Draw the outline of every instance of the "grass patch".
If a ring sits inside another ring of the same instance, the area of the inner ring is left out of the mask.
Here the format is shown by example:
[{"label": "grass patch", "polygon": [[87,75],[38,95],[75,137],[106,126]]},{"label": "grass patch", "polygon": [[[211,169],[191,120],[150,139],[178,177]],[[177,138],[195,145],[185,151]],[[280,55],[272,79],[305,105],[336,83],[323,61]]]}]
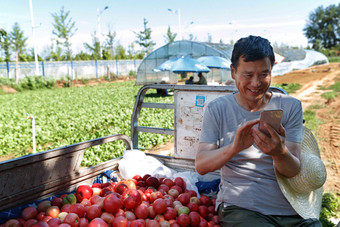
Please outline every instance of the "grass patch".
[{"label": "grass patch", "polygon": [[326,92],[322,94],[321,93],[321,97],[327,100],[328,101],[334,99],[335,99],[335,98],[337,94],[337,92],[333,91],[329,92]]},{"label": "grass patch", "polygon": [[29,90],[35,90],[45,88],[50,88],[48,89],[55,88],[56,86],[56,81],[53,79],[46,79],[45,77],[41,76],[26,76],[26,77],[19,80],[17,85],[14,79],[4,78],[0,78],[0,85],[6,85],[13,88],[18,91]]},{"label": "grass patch", "polygon": [[317,88],[319,89],[317,90],[327,90],[329,89],[323,86],[319,85]]},{"label": "grass patch", "polygon": [[331,63],[338,62],[340,62],[340,57],[338,56],[334,56],[332,57],[328,57],[328,61]]},{"label": "grass patch", "polygon": [[332,193],[324,193],[323,196],[322,201],[322,205],[320,215],[320,219],[319,219],[322,224],[322,226],[336,226],[331,222],[328,220],[331,218],[335,218],[339,217],[340,209],[340,198],[334,194]]},{"label": "grass patch", "polygon": [[291,83],[287,84],[273,84],[270,86],[282,88],[283,89],[288,93],[294,93],[301,88],[301,84]]},{"label": "grass patch", "polygon": [[314,135],[317,135],[317,133],[319,125],[323,123],[324,122],[317,118],[316,117],[316,112],[309,108],[303,113],[303,117],[305,121],[305,127],[306,127],[311,130]]},{"label": "grass patch", "polygon": [[314,105],[310,105],[309,108],[310,109],[314,109],[312,110],[319,109],[325,108],[325,105],[315,104]]},{"label": "grass patch", "polygon": [[331,89],[335,92],[340,92],[340,82],[338,82],[334,84],[329,87],[329,89]]}]

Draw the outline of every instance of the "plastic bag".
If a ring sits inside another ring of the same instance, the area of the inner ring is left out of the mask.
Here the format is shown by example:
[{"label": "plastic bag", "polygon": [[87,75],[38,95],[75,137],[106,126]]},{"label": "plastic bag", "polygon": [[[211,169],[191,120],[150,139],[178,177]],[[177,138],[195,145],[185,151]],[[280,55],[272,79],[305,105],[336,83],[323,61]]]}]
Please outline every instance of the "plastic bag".
[{"label": "plastic bag", "polygon": [[167,167],[155,158],[150,156],[145,155],[145,153],[141,151],[137,150],[128,150],[124,152],[123,157],[119,162],[119,166],[118,168],[122,177],[126,179],[130,179],[136,175],[144,176],[145,174],[149,174],[158,178],[163,177],[169,178],[173,178],[173,174],[177,172],[176,171]]},{"label": "plastic bag", "polygon": [[191,171],[187,171],[183,172],[178,172],[174,174],[174,178],[179,177],[183,178],[184,182],[185,180],[187,190],[194,190],[197,194],[198,199],[200,196],[200,194],[196,185],[196,184],[199,180],[198,179],[199,174],[195,172]]}]

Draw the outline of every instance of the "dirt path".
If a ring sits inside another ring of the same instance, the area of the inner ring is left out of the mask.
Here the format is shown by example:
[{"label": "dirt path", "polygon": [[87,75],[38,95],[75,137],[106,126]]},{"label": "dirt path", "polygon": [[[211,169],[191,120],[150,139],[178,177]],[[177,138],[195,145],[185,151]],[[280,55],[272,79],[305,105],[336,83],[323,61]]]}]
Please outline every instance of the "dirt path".
[{"label": "dirt path", "polygon": [[317,118],[321,120],[322,124],[320,125],[316,134],[321,155],[321,157],[326,166],[327,172],[327,178],[323,191],[340,192],[340,101],[339,96],[334,100],[330,102],[321,97],[322,93],[330,91],[325,89],[337,81],[340,81],[340,63],[334,63],[328,65],[318,66],[303,70],[292,72],[280,78],[273,77],[273,83],[286,83],[297,80],[304,86],[294,94],[290,94],[300,100],[301,100],[304,111],[313,106],[319,106],[319,109],[313,109],[316,113]]}]

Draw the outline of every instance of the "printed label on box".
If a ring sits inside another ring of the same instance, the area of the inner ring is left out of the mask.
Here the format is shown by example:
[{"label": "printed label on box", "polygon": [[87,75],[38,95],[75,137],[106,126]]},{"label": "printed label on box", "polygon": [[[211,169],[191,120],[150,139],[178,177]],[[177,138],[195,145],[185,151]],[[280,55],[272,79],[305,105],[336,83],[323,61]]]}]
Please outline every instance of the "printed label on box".
[{"label": "printed label on box", "polygon": [[195,105],[199,107],[204,107],[205,101],[205,96],[196,96],[196,101]]}]

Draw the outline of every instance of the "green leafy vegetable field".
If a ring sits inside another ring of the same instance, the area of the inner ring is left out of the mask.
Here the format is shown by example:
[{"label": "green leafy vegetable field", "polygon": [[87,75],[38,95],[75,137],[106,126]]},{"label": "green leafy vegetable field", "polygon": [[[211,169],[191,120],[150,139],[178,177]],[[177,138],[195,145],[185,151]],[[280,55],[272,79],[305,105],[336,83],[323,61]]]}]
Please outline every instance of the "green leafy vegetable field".
[{"label": "green leafy vegetable field", "polygon": [[[31,91],[26,91],[13,94],[0,95],[0,157],[5,155],[12,154],[18,157],[28,154],[32,151],[32,124],[31,120],[27,119],[26,113],[32,114],[35,118],[36,138],[37,152],[43,151],[80,142],[113,134],[127,134],[130,138],[130,128],[131,118],[136,96],[140,87],[134,85],[133,81],[116,83],[104,84],[93,86],[75,87],[59,89],[43,89]],[[86,151],[82,165],[89,166],[117,157],[121,155],[125,147],[124,143],[119,141],[92,148]],[[163,127],[173,129],[174,114],[172,110],[145,109],[141,112],[139,124],[145,126]],[[152,134],[141,134],[139,146],[148,149],[158,144],[164,143],[170,140],[171,136]],[[173,102],[173,96],[160,97],[156,96],[156,91],[149,90],[145,101],[150,102]]]}]

